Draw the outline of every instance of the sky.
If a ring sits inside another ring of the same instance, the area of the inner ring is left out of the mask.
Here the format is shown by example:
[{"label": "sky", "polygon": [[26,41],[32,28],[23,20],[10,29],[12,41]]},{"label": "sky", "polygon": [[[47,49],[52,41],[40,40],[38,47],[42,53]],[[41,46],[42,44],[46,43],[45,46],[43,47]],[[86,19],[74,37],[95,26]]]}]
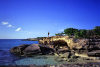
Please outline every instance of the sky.
[{"label": "sky", "polygon": [[100,0],[0,0],[0,39],[21,39],[28,38],[43,37],[47,36],[48,32],[50,32],[50,36],[54,36],[56,32],[57,33],[63,32],[64,29],[72,27],[74,28],[81,29],[92,29],[96,26],[100,26]]}]

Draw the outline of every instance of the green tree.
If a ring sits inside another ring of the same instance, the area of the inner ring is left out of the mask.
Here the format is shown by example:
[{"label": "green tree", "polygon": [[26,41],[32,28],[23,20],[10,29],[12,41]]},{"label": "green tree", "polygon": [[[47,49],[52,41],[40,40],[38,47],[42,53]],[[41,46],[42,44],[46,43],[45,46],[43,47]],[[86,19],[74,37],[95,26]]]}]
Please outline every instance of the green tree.
[{"label": "green tree", "polygon": [[76,31],[78,32],[75,32],[75,38],[80,38],[80,31]]},{"label": "green tree", "polygon": [[83,29],[79,31],[80,33],[80,37],[81,37],[85,38],[86,36],[87,30]]},{"label": "green tree", "polygon": [[95,34],[96,35],[100,35],[100,26],[96,26],[93,30]]},{"label": "green tree", "polygon": [[63,32],[61,33],[54,34],[57,36],[63,36],[64,33]]},{"label": "green tree", "polygon": [[71,36],[76,34],[74,33],[79,31],[77,30],[79,29],[71,28],[66,28],[68,29],[64,29],[64,33],[70,36],[71,34]]}]

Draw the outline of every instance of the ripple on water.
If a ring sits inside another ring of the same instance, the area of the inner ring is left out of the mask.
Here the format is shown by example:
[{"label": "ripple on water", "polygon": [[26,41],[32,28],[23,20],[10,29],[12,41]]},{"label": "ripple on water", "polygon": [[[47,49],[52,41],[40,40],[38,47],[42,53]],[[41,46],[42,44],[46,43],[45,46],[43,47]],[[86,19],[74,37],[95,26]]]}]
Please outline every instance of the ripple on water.
[{"label": "ripple on water", "polygon": [[56,56],[49,56],[51,55],[47,56],[41,55],[43,56],[38,56],[34,57],[21,59],[16,61],[15,62],[16,65],[29,65],[33,64],[38,65],[54,65],[63,63],[64,62],[59,62],[54,59],[58,59],[57,58]]}]

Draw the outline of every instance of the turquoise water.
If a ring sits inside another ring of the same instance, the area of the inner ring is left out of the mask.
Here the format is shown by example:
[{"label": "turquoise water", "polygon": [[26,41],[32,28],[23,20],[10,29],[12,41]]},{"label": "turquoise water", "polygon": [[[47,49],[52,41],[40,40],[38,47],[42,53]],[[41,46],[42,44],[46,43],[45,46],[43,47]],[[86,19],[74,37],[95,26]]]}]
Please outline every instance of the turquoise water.
[{"label": "turquoise water", "polygon": [[42,56],[37,56],[29,58],[25,58],[15,61],[15,64],[18,65],[29,65],[33,64],[38,65],[47,65],[45,64],[49,65],[53,65],[60,64],[64,63],[64,61],[57,61],[55,60],[59,58],[58,57],[50,55],[40,55]]},{"label": "turquoise water", "polygon": [[38,65],[45,65],[49,64],[50,65],[54,65],[58,64],[63,63],[62,61],[60,62],[55,60],[59,58],[58,57],[50,55],[37,55],[33,57],[19,57],[14,55],[9,52],[9,50],[13,47],[18,46],[22,44],[34,44],[32,43],[37,44],[38,44],[38,41],[23,41],[19,39],[5,39],[7,40],[4,39],[0,40],[0,65],[29,65],[33,64]]}]

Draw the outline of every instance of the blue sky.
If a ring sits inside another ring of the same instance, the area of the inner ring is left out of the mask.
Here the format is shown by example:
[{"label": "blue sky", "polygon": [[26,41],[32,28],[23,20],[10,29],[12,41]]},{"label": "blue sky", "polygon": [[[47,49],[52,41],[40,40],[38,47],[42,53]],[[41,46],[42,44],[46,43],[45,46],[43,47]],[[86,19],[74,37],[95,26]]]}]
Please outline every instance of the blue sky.
[{"label": "blue sky", "polygon": [[50,36],[52,36],[56,33],[62,32],[65,28],[74,27],[72,28],[85,29],[91,29],[95,27],[96,26],[100,26],[100,0],[0,0],[0,39],[13,39],[32,38],[36,37],[47,36],[47,33],[50,32]]}]

